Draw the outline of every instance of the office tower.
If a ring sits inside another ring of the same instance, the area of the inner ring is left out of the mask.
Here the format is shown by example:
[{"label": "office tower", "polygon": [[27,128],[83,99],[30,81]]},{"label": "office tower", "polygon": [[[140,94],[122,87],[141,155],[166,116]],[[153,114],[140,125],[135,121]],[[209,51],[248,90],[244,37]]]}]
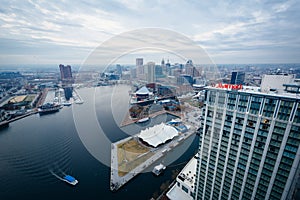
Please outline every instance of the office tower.
[{"label": "office tower", "polygon": [[[291,199],[299,173],[300,145],[300,99],[296,96],[299,94],[287,94],[265,93],[259,92],[259,88],[249,87],[243,87],[236,85],[229,85],[219,84],[214,87],[207,87],[205,96],[206,98],[203,127],[203,131],[200,140],[200,157],[197,162],[195,194],[192,194],[195,199],[237,199],[241,200],[248,199]],[[298,92],[300,86],[291,85],[291,87],[298,87]]]},{"label": "office tower", "polygon": [[182,74],[178,76],[177,79],[177,85],[187,85],[192,86],[193,84],[193,77],[189,75],[183,74]]},{"label": "office tower", "polygon": [[71,66],[69,65],[66,66],[61,64],[59,65],[61,77],[62,82],[64,80],[71,80],[73,78],[72,75]]},{"label": "office tower", "polygon": [[142,66],[143,64],[143,58],[136,58],[136,66]]},{"label": "office tower", "polygon": [[200,72],[195,68],[197,67],[191,66],[186,66],[185,69],[185,74],[190,75],[192,77],[199,77],[200,76]]},{"label": "office tower", "polygon": [[199,72],[193,64],[192,60],[188,60],[186,64],[185,65],[185,74],[190,75],[192,77],[196,77],[200,76],[200,73]]},{"label": "office tower", "polygon": [[136,63],[137,77],[140,78],[144,78],[144,71],[143,58],[136,58]]},{"label": "office tower", "polygon": [[155,68],[155,76],[156,78],[160,78],[164,77],[163,70],[162,66],[158,65],[156,65]]},{"label": "office tower", "polygon": [[245,72],[235,71],[233,72],[232,73],[230,84],[242,84],[243,86],[245,79]]},{"label": "office tower", "polygon": [[130,75],[131,79],[133,79],[137,77],[137,69],[132,67],[130,70]]},{"label": "office tower", "polygon": [[121,77],[122,75],[122,66],[119,64],[117,64],[116,67],[116,74],[120,75]]},{"label": "office tower", "polygon": [[73,87],[64,87],[63,90],[64,88],[64,93],[66,100],[71,100],[69,99],[74,96],[72,95],[73,93]]},{"label": "office tower", "polygon": [[155,63],[153,62],[148,62],[146,66],[147,71],[146,78],[147,82],[150,83],[154,83],[155,81]]},{"label": "office tower", "polygon": [[166,68],[164,58],[163,58],[161,62],[161,66],[163,71],[166,72]]}]

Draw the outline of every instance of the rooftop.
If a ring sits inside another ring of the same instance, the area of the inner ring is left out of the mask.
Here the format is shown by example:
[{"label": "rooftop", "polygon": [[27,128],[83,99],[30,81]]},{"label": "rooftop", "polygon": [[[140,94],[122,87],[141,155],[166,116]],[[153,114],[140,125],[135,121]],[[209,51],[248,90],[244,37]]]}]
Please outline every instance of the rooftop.
[{"label": "rooftop", "polygon": [[154,147],[156,147],[161,144],[165,143],[167,141],[172,139],[177,136],[178,136],[178,132],[174,127],[161,123],[161,124],[142,130],[138,137],[144,141],[145,142]]},{"label": "rooftop", "polygon": [[167,197],[172,200],[184,200],[184,199],[186,200],[191,199],[191,200],[193,199],[189,194],[185,192],[179,187],[175,184],[167,193]]},{"label": "rooftop", "polygon": [[196,177],[197,157],[198,154],[195,154],[197,155],[193,157],[183,169],[177,177],[176,181],[180,183],[180,185],[179,187],[176,183],[167,193],[167,197],[172,200],[193,199],[192,196],[181,188],[182,187],[182,183],[184,183],[185,187],[187,186],[189,190],[190,191],[194,191],[194,185]]},{"label": "rooftop", "polygon": [[177,181],[178,179],[180,180],[184,183],[190,188],[193,188],[195,183],[196,175],[197,159],[195,157],[197,156],[193,157],[183,169],[177,177]]},{"label": "rooftop", "polygon": [[135,93],[138,95],[146,95],[150,93],[150,92],[145,86],[141,88]]},{"label": "rooftop", "polygon": [[214,86],[207,86],[204,88],[209,89],[213,89],[229,91],[234,91],[247,93],[260,95],[269,96],[284,97],[291,98],[300,99],[300,95],[299,95],[295,93],[283,92],[279,93],[275,91],[263,92],[261,92],[260,87],[248,86],[242,86],[242,88],[234,88],[230,86],[225,86],[231,84],[221,84],[223,86],[221,86],[218,84]]}]

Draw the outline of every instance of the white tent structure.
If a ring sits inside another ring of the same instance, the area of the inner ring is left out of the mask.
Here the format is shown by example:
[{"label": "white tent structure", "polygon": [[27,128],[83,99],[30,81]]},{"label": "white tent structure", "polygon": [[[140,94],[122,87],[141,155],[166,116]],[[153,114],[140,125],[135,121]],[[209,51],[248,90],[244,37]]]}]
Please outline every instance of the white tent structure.
[{"label": "white tent structure", "polygon": [[175,137],[178,136],[178,131],[173,127],[162,123],[160,124],[146,129],[141,131],[141,132],[138,136],[141,140],[151,146],[156,147],[161,144],[165,143],[166,141],[171,140]]},{"label": "white tent structure", "polygon": [[136,92],[136,95],[149,95],[150,93],[150,92],[145,86],[141,88]]}]

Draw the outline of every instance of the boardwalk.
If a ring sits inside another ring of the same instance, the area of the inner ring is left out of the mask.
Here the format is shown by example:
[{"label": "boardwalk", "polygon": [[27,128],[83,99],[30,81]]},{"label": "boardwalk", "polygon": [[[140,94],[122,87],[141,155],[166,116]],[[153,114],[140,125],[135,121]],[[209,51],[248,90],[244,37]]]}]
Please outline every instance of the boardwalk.
[{"label": "boardwalk", "polygon": [[8,125],[10,123],[15,121],[26,117],[37,113],[37,110],[32,110],[34,111],[31,111],[23,115],[16,117],[13,118],[9,120],[5,120],[0,122],[0,127]]}]

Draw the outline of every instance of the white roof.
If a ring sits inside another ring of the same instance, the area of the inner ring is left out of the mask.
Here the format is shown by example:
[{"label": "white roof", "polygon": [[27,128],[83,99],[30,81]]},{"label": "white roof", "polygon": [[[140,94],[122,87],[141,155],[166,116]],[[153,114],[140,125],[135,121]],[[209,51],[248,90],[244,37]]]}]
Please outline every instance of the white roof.
[{"label": "white roof", "polygon": [[174,119],[173,119],[169,122],[177,123],[175,122],[180,122],[182,121],[178,118]]},{"label": "white roof", "polygon": [[168,140],[172,139],[176,136],[178,136],[178,131],[173,127],[162,123],[153,127],[148,128],[144,130],[142,130],[138,137],[149,144],[150,145],[154,147],[156,147],[159,145],[164,143]]},{"label": "white roof", "polygon": [[166,194],[169,199],[174,200],[191,200],[194,198],[184,191],[179,187],[175,184],[167,193],[168,194]]},{"label": "white roof", "polygon": [[[192,190],[192,185],[193,187],[195,182],[196,176],[196,170],[197,164],[197,160],[194,156],[183,169],[179,174],[180,175],[185,178],[183,182]],[[177,181],[180,180],[177,176]]]},{"label": "white roof", "polygon": [[144,86],[143,87],[139,89],[136,93],[137,94],[141,95],[145,95],[150,93],[148,89]]},{"label": "white roof", "polygon": [[[190,193],[194,191],[194,186],[196,177],[195,174],[196,174],[197,160],[194,156],[183,169],[177,177],[176,180],[181,184],[178,187],[176,183],[166,194],[169,199],[174,200],[186,200],[193,199]],[[188,188],[189,192],[189,193],[187,193],[183,190],[181,189],[182,185],[183,185]],[[184,181],[180,180],[178,177],[179,175],[183,177],[184,175]],[[198,154],[195,155],[198,156]]]}]

